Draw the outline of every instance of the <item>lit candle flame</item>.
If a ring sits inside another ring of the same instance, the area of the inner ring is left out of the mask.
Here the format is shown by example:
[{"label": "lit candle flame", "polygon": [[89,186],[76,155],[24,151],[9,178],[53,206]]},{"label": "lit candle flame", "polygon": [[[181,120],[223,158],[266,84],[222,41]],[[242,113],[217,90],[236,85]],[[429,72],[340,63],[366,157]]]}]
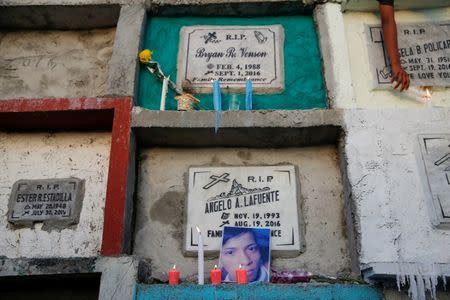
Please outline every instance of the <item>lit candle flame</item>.
[{"label": "lit candle flame", "polygon": [[217,269],[217,265],[214,265],[214,269],[216,270]]},{"label": "lit candle flame", "polygon": [[242,265],[240,263],[239,268],[240,269],[242,269]]},{"label": "lit candle flame", "polygon": [[426,88],[426,97],[429,99],[431,99],[431,95],[429,90],[430,89]]},{"label": "lit candle flame", "polygon": [[196,225],[196,229],[199,234],[201,234],[201,231],[199,227],[197,226]]},{"label": "lit candle flame", "polygon": [[176,270],[176,265],[174,263],[173,267],[173,270]]}]

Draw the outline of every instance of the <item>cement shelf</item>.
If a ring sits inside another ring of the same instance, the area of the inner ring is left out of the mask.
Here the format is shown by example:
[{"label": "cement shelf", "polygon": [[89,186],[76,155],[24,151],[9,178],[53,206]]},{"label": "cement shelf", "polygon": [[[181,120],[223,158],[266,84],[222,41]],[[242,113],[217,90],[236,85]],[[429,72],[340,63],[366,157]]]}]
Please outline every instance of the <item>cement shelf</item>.
[{"label": "cement shelf", "polygon": [[220,128],[216,134],[214,130],[215,115],[213,111],[188,111],[184,112],[172,111],[155,111],[144,109],[140,107],[134,107],[132,114],[132,127],[136,134],[138,143],[142,146],[175,146],[196,147],[213,146],[268,147],[289,147],[310,146],[326,144],[336,144],[342,131],[342,113],[338,110],[287,110],[231,111],[225,111],[221,113]]}]

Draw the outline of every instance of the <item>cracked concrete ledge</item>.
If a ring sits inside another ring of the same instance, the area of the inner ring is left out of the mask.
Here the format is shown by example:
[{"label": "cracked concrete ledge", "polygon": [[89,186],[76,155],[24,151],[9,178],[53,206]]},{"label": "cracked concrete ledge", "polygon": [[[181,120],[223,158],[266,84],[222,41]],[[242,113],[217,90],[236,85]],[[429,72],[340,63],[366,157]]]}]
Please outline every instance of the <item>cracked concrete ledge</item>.
[{"label": "cracked concrete ledge", "polygon": [[[220,128],[265,127],[269,127],[284,128],[282,127],[295,128],[321,126],[329,125],[336,126],[342,126],[343,116],[343,110],[314,109],[312,110],[264,110],[242,111],[222,111]],[[140,107],[134,107],[132,114],[132,127],[141,127],[145,128],[156,127],[163,127],[176,128],[180,127],[187,128],[214,128],[214,111],[186,111],[182,112],[176,111],[162,111],[150,110]]]},{"label": "cracked concrete ledge", "polygon": [[78,258],[22,258],[14,259],[0,258],[0,277],[7,276],[40,275],[65,275],[85,273],[101,273],[99,299],[105,300],[115,299],[113,300],[132,299],[134,296],[134,291],[137,279],[138,261],[135,257],[129,256],[124,256],[120,257],[100,257]]},{"label": "cracked concrete ledge", "polygon": [[[364,278],[367,282],[378,281],[390,281],[398,275],[399,275],[399,262],[375,262],[373,263],[362,264],[361,269],[362,274]],[[443,274],[446,278],[450,278],[450,263],[441,263],[426,265],[419,263],[401,263],[403,269],[420,270],[420,275],[424,276],[431,275],[435,275],[438,270],[438,274]],[[407,274],[409,272],[404,272]]]},{"label": "cracked concrete ledge", "polygon": [[168,111],[155,111],[144,109],[140,107],[133,108],[132,123],[139,144],[145,146],[171,146],[192,147],[215,146],[259,147],[286,147],[309,146],[328,144],[337,144],[342,128],[342,110],[314,110],[298,111],[277,110],[271,111],[267,110],[251,111],[225,111],[221,113],[220,128],[216,134],[214,129],[215,115],[214,111],[190,111],[186,112]]}]

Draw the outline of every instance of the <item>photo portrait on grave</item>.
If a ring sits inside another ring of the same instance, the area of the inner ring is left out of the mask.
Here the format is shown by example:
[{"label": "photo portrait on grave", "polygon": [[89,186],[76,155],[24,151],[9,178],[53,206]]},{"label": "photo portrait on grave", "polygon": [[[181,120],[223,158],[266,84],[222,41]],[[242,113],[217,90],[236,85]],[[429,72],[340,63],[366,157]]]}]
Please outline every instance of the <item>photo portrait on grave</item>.
[{"label": "photo portrait on grave", "polygon": [[384,40],[384,44],[386,48],[390,62],[391,66],[391,83],[393,83],[394,89],[400,88],[400,91],[406,90],[409,88],[410,80],[408,73],[405,71],[401,65],[398,47],[397,30],[394,11],[394,0],[377,0],[379,3],[379,8],[382,25]]},{"label": "photo portrait on grave", "polygon": [[258,281],[269,282],[270,276],[270,228],[264,228],[230,227],[224,227],[221,251],[220,252],[219,265],[222,270],[222,282],[236,282],[236,270],[241,268],[247,271],[247,278],[249,283]]}]

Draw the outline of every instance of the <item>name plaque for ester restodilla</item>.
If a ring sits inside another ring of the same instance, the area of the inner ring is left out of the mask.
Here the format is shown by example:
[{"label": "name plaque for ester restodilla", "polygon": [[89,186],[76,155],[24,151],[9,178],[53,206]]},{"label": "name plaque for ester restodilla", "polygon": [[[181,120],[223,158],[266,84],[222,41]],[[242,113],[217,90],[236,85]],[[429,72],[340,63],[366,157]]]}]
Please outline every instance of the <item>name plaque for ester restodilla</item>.
[{"label": "name plaque for ester restodilla", "polygon": [[[450,86],[450,22],[446,23],[422,24],[398,24],[397,26],[400,62],[402,66],[410,76],[412,86]],[[374,84],[374,88],[390,87],[390,65],[388,57],[383,41],[382,29],[380,25],[370,25],[366,27],[367,34],[370,66]]]},{"label": "name plaque for ester restodilla", "polygon": [[261,94],[282,92],[284,88],[284,33],[282,25],[273,25],[269,26],[196,26],[182,27],[180,31],[180,40],[178,53],[177,76],[177,87],[196,93],[212,93],[212,80],[219,80],[223,93],[244,92],[246,79],[251,79],[253,84],[253,92]]},{"label": "name plaque for ester restodilla", "polygon": [[185,247],[187,252],[197,251],[197,237],[196,224],[203,231],[204,247],[206,251],[218,251],[220,248],[224,226],[252,227],[271,228],[271,249],[298,254],[300,250],[299,215],[298,196],[299,192],[295,167],[291,165],[283,165],[279,166],[229,167],[195,167],[189,169],[189,180],[187,206],[187,217]]},{"label": "name plaque for ester restodilla", "polygon": [[17,225],[31,226],[35,222],[42,222],[54,225],[61,225],[66,226],[78,223],[82,202],[84,195],[84,180],[76,178],[67,178],[65,179],[22,180],[19,180],[14,183],[9,201],[8,209],[8,221]]}]

